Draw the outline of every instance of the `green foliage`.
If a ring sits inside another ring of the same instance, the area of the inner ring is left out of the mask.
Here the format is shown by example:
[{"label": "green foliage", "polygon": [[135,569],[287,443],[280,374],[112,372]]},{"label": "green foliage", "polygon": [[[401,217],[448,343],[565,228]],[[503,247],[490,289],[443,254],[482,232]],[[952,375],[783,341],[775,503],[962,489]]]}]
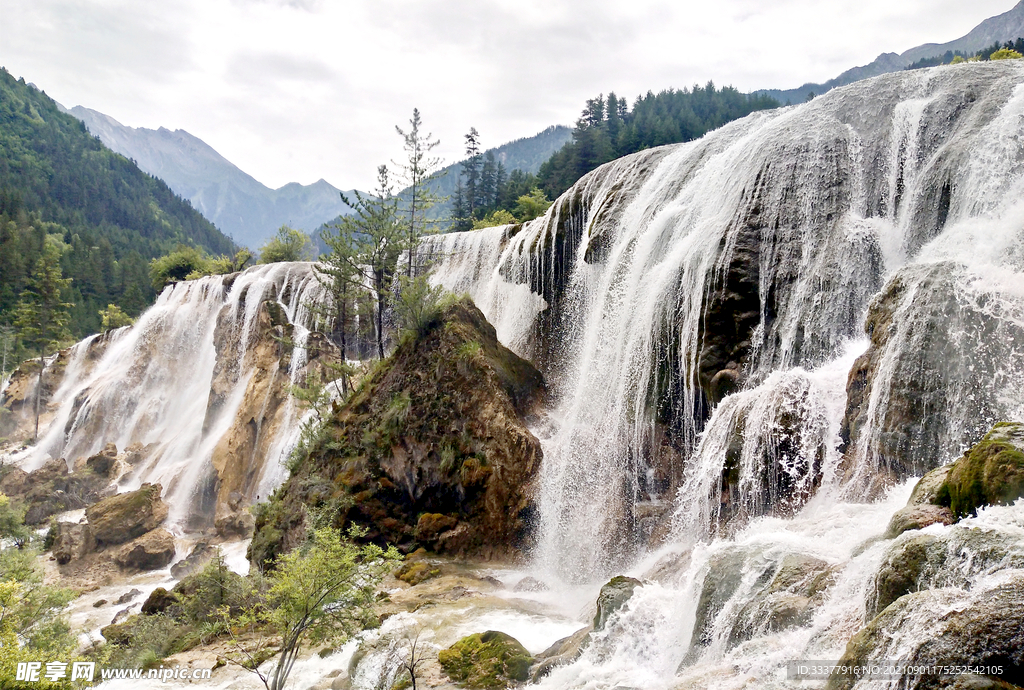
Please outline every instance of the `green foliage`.
[{"label": "green foliage", "polygon": [[299,230],[283,225],[278,230],[275,236],[268,240],[260,249],[259,259],[258,263],[265,264],[294,261],[307,261],[313,259],[313,243],[308,235]]},{"label": "green foliage", "polygon": [[454,297],[440,286],[431,286],[427,277],[422,275],[412,279],[400,276],[398,297],[394,305],[395,318],[400,328],[405,332],[421,335],[438,322],[444,309],[453,301]]},{"label": "green foliage", "polygon": [[13,505],[8,497],[0,492],[0,539],[11,539],[17,548],[21,549],[30,540],[32,533],[30,529],[24,525],[25,508]]},{"label": "green foliage", "polygon": [[106,331],[111,330],[134,324],[135,320],[127,315],[123,310],[115,304],[108,304],[106,309],[100,310],[101,324],[101,330]]},{"label": "green foliage", "polygon": [[541,166],[539,176],[541,189],[551,198],[556,198],[586,173],[611,160],[646,148],[693,140],[718,127],[756,111],[778,107],[778,101],[763,95],[746,95],[731,87],[718,88],[710,81],[703,87],[696,85],[691,89],[669,90],[638,97],[631,111],[626,101],[610,93],[607,100],[602,96],[589,100],[573,132],[573,139]]},{"label": "green foliage", "polygon": [[233,258],[227,256],[209,257],[202,248],[181,244],[172,251],[151,261],[150,266],[150,275],[154,289],[158,291],[169,284],[186,280],[194,280],[205,276],[229,274],[243,269],[253,256],[244,248],[238,251]]},{"label": "green foliage", "polygon": [[518,222],[517,218],[510,212],[504,209],[498,209],[487,214],[484,218],[473,223],[473,229],[479,229],[502,225],[514,224]]},{"label": "green foliage", "polygon": [[[393,547],[385,551],[374,545],[357,546],[332,529],[320,529],[313,532],[309,543],[279,558],[274,569],[263,579],[246,578],[251,587],[248,603],[235,613],[222,606],[219,612],[230,632],[233,651],[224,658],[257,673],[269,690],[280,690],[286,682],[302,645],[336,644],[344,641],[355,632],[378,624],[373,607],[379,582],[402,558]],[[278,662],[269,676],[258,669],[259,658],[268,658],[271,642],[276,636],[280,641]]]},{"label": "green foliage", "polygon": [[989,59],[992,60],[1019,59],[1024,57],[1021,53],[1015,50],[1007,48],[1002,48],[990,54]]},{"label": "green foliage", "polygon": [[73,280],[65,301],[74,304],[68,328],[76,339],[101,328],[98,312],[109,303],[116,304],[131,316],[136,316],[156,297],[146,270],[148,261],[172,249],[178,243],[192,243],[216,253],[232,251],[232,242],[182,199],[176,196],[163,182],[142,172],[134,163],[104,147],[76,118],[61,111],[47,95],[0,69],[0,324],[13,322],[12,312],[43,250],[47,234],[56,236],[67,246],[60,259],[63,274]]},{"label": "green foliage", "polygon": [[[70,590],[44,585],[42,570],[37,562],[38,553],[34,548],[26,546],[28,532],[20,520],[21,512],[13,509],[5,496],[0,503],[0,529],[5,538],[14,538],[15,544],[0,551],[0,678],[6,679],[4,687],[19,687],[11,684],[19,662],[55,659],[71,662],[83,659],[77,651],[77,642],[61,612],[76,595]],[[70,680],[50,681],[43,679],[30,687],[52,689],[73,687]]]},{"label": "green foliage", "polygon": [[396,126],[396,131],[402,137],[406,159],[400,166],[401,174],[407,187],[399,197],[400,205],[399,214],[406,229],[405,246],[408,253],[408,260],[406,264],[406,276],[411,277],[417,267],[416,250],[419,238],[428,230],[427,213],[440,199],[426,183],[427,179],[437,171],[442,160],[429,154],[441,143],[430,135],[421,133],[422,120],[418,109],[414,108],[408,131]]},{"label": "green foliage", "polygon": [[519,222],[527,222],[543,215],[551,205],[552,202],[548,200],[544,193],[538,188],[533,188],[528,194],[518,197],[514,211],[515,215]]}]

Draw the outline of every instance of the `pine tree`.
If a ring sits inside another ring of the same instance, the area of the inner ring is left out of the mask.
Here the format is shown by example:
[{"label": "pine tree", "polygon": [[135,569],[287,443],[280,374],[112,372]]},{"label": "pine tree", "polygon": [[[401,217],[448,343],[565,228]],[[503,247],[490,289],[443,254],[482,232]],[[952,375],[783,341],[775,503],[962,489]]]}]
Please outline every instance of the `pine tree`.
[{"label": "pine tree", "polygon": [[408,254],[407,276],[412,277],[415,264],[415,251],[418,237],[425,232],[425,212],[439,200],[423,182],[441,167],[441,158],[430,156],[430,152],[439,145],[439,141],[432,138],[432,134],[423,135],[420,131],[422,121],[418,109],[414,108],[408,133],[396,125],[396,131],[404,138],[405,162],[399,164],[408,188],[408,198],[405,204],[404,214],[407,218],[407,232],[406,243]]},{"label": "pine tree", "polygon": [[42,254],[37,261],[28,283],[23,291],[15,313],[15,324],[23,344],[31,350],[38,352],[39,360],[39,375],[34,406],[35,420],[34,438],[38,438],[38,432],[43,373],[47,353],[56,348],[60,342],[70,337],[68,326],[70,319],[69,309],[75,305],[63,301],[61,293],[70,290],[71,280],[62,277],[60,262],[60,249],[52,242],[48,241]]},{"label": "pine tree", "polygon": [[379,358],[384,359],[384,315],[392,295],[390,288],[399,257],[405,248],[406,229],[399,219],[398,201],[394,194],[389,171],[385,164],[378,167],[378,184],[373,196],[363,197],[357,190],[354,203],[342,194],[342,200],[354,210],[354,214],[343,216],[336,227],[339,237],[339,245],[343,250],[340,260],[347,262],[360,273],[360,281],[370,286],[374,299],[374,316],[375,336]]},{"label": "pine tree", "polygon": [[472,126],[470,131],[465,137],[466,146],[465,150],[466,159],[462,164],[462,173],[466,179],[465,192],[467,208],[469,218],[475,218],[477,209],[477,202],[480,193],[482,158],[480,150],[479,132]]}]

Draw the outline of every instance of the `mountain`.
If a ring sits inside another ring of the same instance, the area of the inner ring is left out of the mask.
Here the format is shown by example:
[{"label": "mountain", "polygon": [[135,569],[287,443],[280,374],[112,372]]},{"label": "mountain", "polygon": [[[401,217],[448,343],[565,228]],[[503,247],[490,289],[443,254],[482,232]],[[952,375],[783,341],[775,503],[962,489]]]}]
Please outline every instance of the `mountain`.
[{"label": "mountain", "polygon": [[45,93],[0,68],[0,325],[12,322],[12,312],[38,260],[48,236],[62,244],[61,268],[73,280],[65,301],[73,302],[71,331],[79,337],[100,328],[99,310],[114,302],[134,316],[156,297],[149,276],[148,261],[181,243],[198,246],[213,254],[233,253],[233,243],[162,181],[141,171],[137,165],[109,149],[89,133],[80,121],[63,112]]},{"label": "mountain", "polygon": [[200,139],[183,130],[135,128],[123,125],[112,117],[82,106],[76,106],[67,111],[85,124],[89,131],[110,148],[135,161],[141,169],[163,180],[219,228],[240,243],[256,249],[283,224],[309,231],[349,210],[341,200],[339,190],[322,179],[310,185],[290,183],[276,190],[264,185],[237,167]]},{"label": "mountain", "polygon": [[819,95],[834,88],[879,75],[903,70],[922,59],[938,57],[949,51],[969,54],[986,48],[998,42],[1012,41],[1024,35],[1024,0],[1020,0],[1013,8],[1002,14],[986,19],[964,36],[944,44],[928,43],[912,48],[900,54],[884,53],[867,65],[853,68],[822,84],[807,83],[797,89],[781,90],[764,90],[756,92],[775,98],[781,102],[799,103],[805,101],[811,93]]}]

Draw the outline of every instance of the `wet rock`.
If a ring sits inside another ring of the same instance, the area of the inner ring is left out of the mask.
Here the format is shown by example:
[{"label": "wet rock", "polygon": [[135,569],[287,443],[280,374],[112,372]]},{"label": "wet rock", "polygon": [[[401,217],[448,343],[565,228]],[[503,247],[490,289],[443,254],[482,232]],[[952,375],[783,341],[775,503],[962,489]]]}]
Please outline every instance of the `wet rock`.
[{"label": "wet rock", "polygon": [[1024,423],[1002,422],[996,424],[985,436],[962,457],[953,463],[938,493],[937,502],[948,506],[957,517],[976,514],[978,508],[988,505],[1003,505],[1011,503],[1024,495]]},{"label": "wet rock", "polygon": [[[117,625],[127,620],[132,614],[132,610],[135,604],[116,613],[111,622],[111,625]],[[102,629],[101,632],[102,635]]]},{"label": "wet rock", "polygon": [[526,649],[516,640],[505,633],[493,631],[466,636],[448,648],[439,652],[438,659],[441,666],[451,679],[470,689],[504,689],[511,683],[523,682],[529,679],[529,672],[533,659]]},{"label": "wet rock", "polygon": [[926,473],[916,484],[908,501],[907,506],[927,504],[938,504],[938,497],[942,486],[945,482],[952,465],[944,465]]},{"label": "wet rock", "polygon": [[590,643],[593,628],[589,626],[581,629],[572,635],[561,639],[552,644],[549,648],[537,655],[536,662],[530,671],[530,678],[532,682],[538,682],[542,678],[550,673],[553,668],[575,662]]},{"label": "wet rock", "polygon": [[115,561],[124,568],[140,570],[153,570],[163,568],[173,560],[175,553],[174,538],[169,532],[163,529],[156,529],[150,531],[121,547],[115,556]]},{"label": "wet rock", "polygon": [[172,577],[179,579],[183,578],[199,570],[220,552],[219,548],[204,540],[196,543],[192,549],[186,557],[171,566],[170,571]]},{"label": "wet rock", "polygon": [[17,497],[26,508],[25,523],[31,525],[39,525],[58,513],[82,508],[98,500],[107,484],[107,479],[88,470],[69,473],[66,461],[60,457],[49,461],[30,474],[17,469],[9,470],[0,481],[0,492]]},{"label": "wet rock", "polygon": [[513,588],[513,591],[518,592],[537,592],[548,591],[549,589],[548,585],[539,580],[530,576],[522,578]]},{"label": "wet rock", "polygon": [[[691,663],[696,660],[703,648],[709,645],[713,640],[715,620],[725,605],[736,592],[742,580],[748,556],[745,550],[736,548],[717,553],[711,557],[696,608],[696,617],[688,653],[683,663]],[[773,573],[767,569],[760,579],[765,585]]]},{"label": "wet rock", "polygon": [[[965,269],[952,261],[925,265],[902,267],[870,304],[865,329],[871,340],[868,350],[854,363],[847,384],[847,410],[840,430],[848,461],[868,454],[878,470],[858,476],[861,481],[883,484],[933,469],[947,458],[949,449],[969,445],[988,431],[987,420],[1005,418],[1009,412],[999,391],[987,382],[1006,381],[1002,374],[1006,362],[1020,356],[1013,349],[1024,337],[1020,322],[995,316],[987,306],[987,299],[972,292],[965,294]],[[886,404],[877,410],[870,410],[870,400],[884,399]],[[851,464],[845,469],[850,476],[859,469]],[[871,438],[863,437],[862,430],[872,428]]]},{"label": "wet rock", "polygon": [[[874,618],[851,639],[839,664],[844,665],[861,664],[871,660],[898,658],[910,665],[918,664],[956,666],[1000,666],[1004,673],[991,675],[991,680],[1017,686],[1024,683],[1024,573],[1017,570],[1006,582],[990,590],[970,595],[959,589],[936,589],[912,593],[900,598]],[[927,690],[952,686],[957,678],[935,675],[907,679],[907,690]],[[853,690],[857,677],[833,675],[826,684],[826,690]],[[960,687],[970,687],[974,679],[966,678]]]},{"label": "wet rock", "polygon": [[401,551],[423,546],[440,553],[504,558],[529,545],[535,524],[534,481],[540,466],[541,446],[524,422],[546,393],[540,372],[499,343],[493,328],[469,299],[463,299],[448,307],[440,320],[401,346],[344,404],[337,405],[328,423],[329,433],[339,441],[303,460],[266,510],[260,511],[249,556],[253,563],[265,563],[304,540],[307,510],[322,510],[338,525],[354,523],[368,529],[365,539],[395,544]]},{"label": "wet rock", "polygon": [[135,538],[158,527],[168,516],[168,507],[160,497],[162,489],[161,485],[144,484],[139,490],[109,497],[87,508],[86,513],[93,537],[102,544],[120,544]]},{"label": "wet rock", "polygon": [[99,608],[107,604],[109,602],[105,599],[99,599],[93,603],[93,607],[95,608]]},{"label": "wet rock", "polygon": [[611,616],[623,606],[632,596],[636,587],[642,586],[641,582],[633,578],[622,576],[616,576],[602,587],[596,602],[597,610],[593,623],[593,627],[595,631],[603,630]]},{"label": "wet rock", "polygon": [[57,522],[52,529],[54,530],[54,539],[52,549],[52,554],[58,564],[64,565],[74,560],[80,559],[95,549],[96,543],[92,535],[89,525],[63,522]]},{"label": "wet rock", "polygon": [[142,593],[140,590],[134,588],[129,591],[123,594],[113,603],[116,605],[122,605],[127,603],[131,601],[137,597]]},{"label": "wet rock", "polygon": [[909,530],[918,530],[933,524],[952,525],[955,521],[955,517],[949,508],[933,505],[923,504],[919,505],[908,505],[893,514],[883,538],[891,539]]},{"label": "wet rock", "polygon": [[440,570],[425,561],[419,560],[414,561],[408,561],[398,568],[394,573],[396,578],[411,585],[417,585],[430,579],[440,575]]},{"label": "wet rock", "polygon": [[968,589],[977,575],[994,573],[1009,568],[1024,568],[1024,542],[1005,533],[957,525],[937,535],[907,532],[900,536],[889,546],[880,563],[866,601],[866,610],[869,617],[879,614],[888,606],[906,594],[931,588],[954,587]]}]

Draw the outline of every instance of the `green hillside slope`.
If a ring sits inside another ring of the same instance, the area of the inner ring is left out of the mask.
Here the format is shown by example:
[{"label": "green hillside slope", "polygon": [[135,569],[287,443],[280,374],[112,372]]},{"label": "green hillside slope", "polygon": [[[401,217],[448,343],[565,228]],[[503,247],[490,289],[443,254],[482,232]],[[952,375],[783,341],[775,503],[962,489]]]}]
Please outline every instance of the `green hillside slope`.
[{"label": "green hillside slope", "polygon": [[37,89],[0,68],[0,327],[13,322],[12,314],[47,239],[62,246],[61,269],[72,281],[66,301],[75,303],[71,313],[71,332],[77,338],[101,328],[98,311],[113,302],[135,316],[156,297],[149,275],[149,261],[181,244],[194,245],[214,254],[231,253],[234,243],[159,180],[145,174],[132,162],[104,147],[77,119],[60,111],[54,101]]}]

